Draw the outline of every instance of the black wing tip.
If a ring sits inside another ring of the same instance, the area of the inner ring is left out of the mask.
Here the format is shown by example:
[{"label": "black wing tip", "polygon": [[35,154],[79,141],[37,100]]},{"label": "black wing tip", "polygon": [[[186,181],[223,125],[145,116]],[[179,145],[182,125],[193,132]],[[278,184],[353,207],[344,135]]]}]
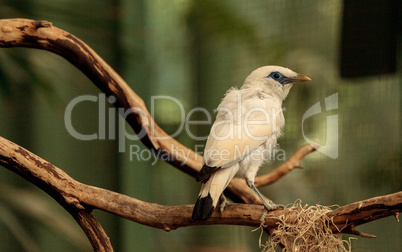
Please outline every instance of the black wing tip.
[{"label": "black wing tip", "polygon": [[196,181],[199,182],[207,182],[211,175],[215,172],[221,168],[222,167],[212,167],[205,164],[204,164],[202,168],[198,174],[197,173]]},{"label": "black wing tip", "polygon": [[213,205],[213,200],[210,194],[208,193],[209,194],[205,197],[200,197],[198,198],[193,210],[192,217],[193,221],[205,221],[209,219],[213,212],[215,208]]}]

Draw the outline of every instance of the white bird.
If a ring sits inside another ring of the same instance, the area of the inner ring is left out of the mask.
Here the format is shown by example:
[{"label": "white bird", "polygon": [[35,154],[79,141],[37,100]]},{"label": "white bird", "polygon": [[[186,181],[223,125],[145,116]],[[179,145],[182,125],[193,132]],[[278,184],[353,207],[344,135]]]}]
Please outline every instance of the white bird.
[{"label": "white bird", "polygon": [[206,143],[203,159],[203,166],[197,176],[197,182],[203,182],[192,216],[192,220],[208,220],[220,201],[222,212],[225,202],[223,191],[234,177],[245,178],[247,183],[255,192],[268,210],[276,209],[284,206],[267,203],[253,183],[260,166],[273,155],[277,142],[277,138],[282,134],[281,130],[285,122],[282,110],[282,101],[286,98],[293,83],[312,80],[306,76],[298,74],[287,68],[276,66],[263,66],[253,71],[245,80],[243,85],[240,89],[234,88],[229,89],[217,109],[218,113]]}]

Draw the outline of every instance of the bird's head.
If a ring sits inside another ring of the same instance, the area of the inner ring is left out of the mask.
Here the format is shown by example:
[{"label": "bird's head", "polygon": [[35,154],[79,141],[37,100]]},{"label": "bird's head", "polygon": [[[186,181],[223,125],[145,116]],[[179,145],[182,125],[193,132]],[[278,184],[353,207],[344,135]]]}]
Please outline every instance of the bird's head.
[{"label": "bird's head", "polygon": [[253,71],[245,80],[244,84],[241,88],[248,88],[259,89],[264,92],[272,95],[277,98],[281,101],[285,99],[288,94],[290,89],[295,82],[302,82],[311,80],[309,77],[296,73],[289,69],[279,66],[263,66]]}]

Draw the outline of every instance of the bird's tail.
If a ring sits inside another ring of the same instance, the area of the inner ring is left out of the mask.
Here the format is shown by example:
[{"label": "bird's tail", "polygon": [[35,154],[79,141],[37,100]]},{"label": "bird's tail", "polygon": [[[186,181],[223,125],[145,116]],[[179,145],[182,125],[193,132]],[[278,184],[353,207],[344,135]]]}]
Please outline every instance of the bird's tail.
[{"label": "bird's tail", "polygon": [[238,168],[236,163],[235,167],[223,168],[219,170],[212,174],[208,180],[204,182],[201,189],[192,214],[192,219],[195,221],[204,221],[208,219],[212,214],[218,203],[220,197],[224,190],[237,172]]}]

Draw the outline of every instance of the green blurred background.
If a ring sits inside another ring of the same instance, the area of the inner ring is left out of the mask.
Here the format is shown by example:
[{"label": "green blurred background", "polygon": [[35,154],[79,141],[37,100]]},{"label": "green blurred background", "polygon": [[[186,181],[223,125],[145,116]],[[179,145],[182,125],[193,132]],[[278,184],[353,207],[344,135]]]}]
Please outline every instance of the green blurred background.
[{"label": "green blurred background", "polygon": [[[302,117],[309,108],[320,101],[323,112],[304,121],[304,132],[308,138],[322,144],[326,142],[326,116],[338,115],[339,150],[337,159],[333,159],[318,152],[310,155],[302,162],[305,169],[294,171],[275,184],[261,190],[276,202],[286,204],[301,198],[304,204],[341,205],[402,190],[401,153],[401,86],[402,74],[401,33],[398,28],[385,35],[373,34],[381,46],[365,52],[380,52],[383,47],[390,58],[368,57],[360,61],[365,68],[353,65],[353,60],[359,61],[359,56],[342,49],[348,43],[359,50],[368,44],[364,36],[372,33],[369,21],[359,19],[359,15],[351,15],[363,22],[360,45],[347,39],[354,37],[348,35],[343,2],[339,0],[270,1],[154,0],[51,0],[0,0],[0,18],[26,18],[52,21],[55,26],[70,32],[83,40],[111,65],[143,99],[151,110],[151,96],[170,96],[180,100],[186,114],[195,107],[205,108],[212,114],[226,90],[232,86],[240,86],[245,77],[254,69],[263,65],[282,65],[313,78],[312,82],[295,85],[284,103],[286,123],[284,136],[278,141],[288,157],[306,143],[302,134]],[[24,48],[12,49],[0,48],[0,135],[26,148],[56,165],[80,182],[116,191],[145,201],[168,205],[191,204],[195,202],[200,186],[194,179],[161,161],[130,159],[130,153],[118,153],[118,143],[113,140],[79,141],[67,132],[64,122],[64,111],[71,100],[81,95],[99,95],[99,90],[80,72],[62,58],[45,51]],[[6,169],[0,169],[0,251],[92,251],[89,243],[77,224],[53,199]],[[167,232],[143,226],[100,211],[94,212],[107,232],[116,251],[258,251],[259,232],[253,232],[251,227],[221,226],[189,227]],[[402,247],[402,225],[389,217],[358,227],[359,230],[378,235],[376,239],[360,238],[352,241],[353,251],[400,251]],[[75,107],[72,115],[73,127],[84,135],[98,132],[98,103],[84,102]],[[159,99],[153,106],[156,122],[169,133],[175,133],[181,122],[180,109],[173,101]],[[176,138],[190,148],[202,151],[204,140],[194,140],[184,129]],[[325,98],[338,92],[338,109],[325,111]],[[202,137],[208,134],[210,125],[190,125],[191,134]],[[395,24],[378,19],[378,31],[384,31]],[[204,113],[193,113],[191,120],[207,120]],[[143,147],[139,141],[126,140],[126,147],[135,146]],[[282,162],[277,161],[262,168],[263,174]],[[380,5],[388,7],[397,1],[386,1]],[[370,0],[366,5],[379,10]],[[127,132],[134,133],[126,126]]]}]

